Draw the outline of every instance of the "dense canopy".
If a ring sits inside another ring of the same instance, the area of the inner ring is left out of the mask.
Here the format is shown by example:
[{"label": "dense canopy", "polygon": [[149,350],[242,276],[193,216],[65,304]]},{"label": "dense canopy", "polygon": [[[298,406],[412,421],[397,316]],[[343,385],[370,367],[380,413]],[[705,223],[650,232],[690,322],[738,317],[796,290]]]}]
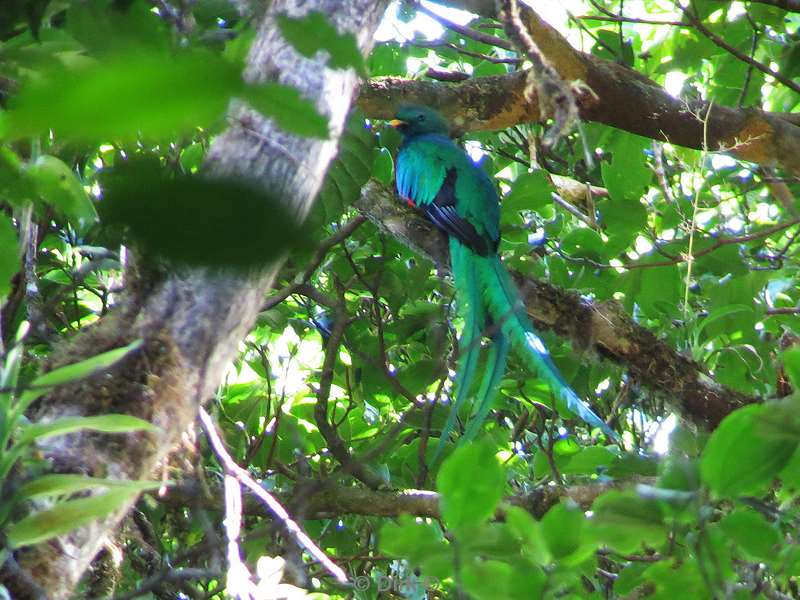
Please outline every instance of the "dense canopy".
[{"label": "dense canopy", "polygon": [[[563,3],[474,0],[430,2],[195,0],[6,0],[0,19],[0,598],[471,598],[799,598],[800,378],[798,259],[800,172],[800,7],[795,0],[572,0]],[[524,307],[565,380],[621,441],[577,419],[545,380],[513,354],[475,439],[462,443],[471,415],[463,409],[443,445],[443,461],[432,460],[455,397],[459,334],[467,327],[458,313],[447,239],[430,215],[398,199],[393,178],[401,134],[386,123],[406,104],[434,107],[448,120],[452,136],[498,187],[501,214],[498,253],[520,292]]]}]

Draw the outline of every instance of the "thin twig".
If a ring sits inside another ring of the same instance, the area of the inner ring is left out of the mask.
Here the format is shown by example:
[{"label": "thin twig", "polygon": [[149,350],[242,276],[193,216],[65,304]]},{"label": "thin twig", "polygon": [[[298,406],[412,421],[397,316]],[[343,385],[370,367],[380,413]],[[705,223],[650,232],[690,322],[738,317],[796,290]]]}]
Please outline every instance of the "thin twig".
[{"label": "thin twig", "polygon": [[657,25],[685,27],[691,27],[691,24],[683,21],[667,21],[616,16],[601,15],[577,15],[574,19],[581,20],[589,20],[609,22]]},{"label": "thin twig", "polygon": [[771,76],[776,80],[795,92],[800,93],[800,85],[792,80],[762,63],[753,59],[730,44],[707,28],[697,16],[693,9],[684,8],[677,0],[675,0],[676,6],[682,10],[684,15],[696,29],[713,43],[731,54],[738,59],[752,66],[766,74]]},{"label": "thin twig", "polygon": [[663,144],[653,139],[652,146],[655,171],[660,188],[665,199],[668,203],[673,204],[675,200],[669,182],[666,170],[664,159]]},{"label": "thin twig", "polygon": [[317,390],[317,400],[314,412],[315,420],[318,428],[325,441],[330,452],[339,462],[347,473],[351,474],[370,488],[376,489],[384,483],[383,479],[373,472],[365,465],[355,460],[350,453],[346,445],[339,435],[336,429],[328,420],[329,399],[334,369],[345,330],[349,323],[346,312],[343,292],[336,308],[333,327],[327,342],[325,356]]},{"label": "thin twig", "polygon": [[155,590],[166,583],[174,583],[202,579],[218,579],[221,575],[220,571],[215,569],[187,568],[165,568],[142,582],[137,588],[129,592],[119,595],[113,596],[112,600],[132,600]]},{"label": "thin twig", "polygon": [[776,307],[767,309],[765,312],[766,315],[785,315],[800,314],[800,307],[794,306],[796,307]]},{"label": "thin twig", "polygon": [[291,533],[299,544],[304,548],[332,574],[340,582],[347,582],[347,577],[343,570],[331,561],[325,554],[291,517],[273,495],[268,492],[250,476],[248,472],[237,464],[228,453],[211,417],[202,406],[199,410],[199,417],[211,445],[218,459],[222,464],[227,473],[234,477],[243,485],[252,491],[282,523],[287,530]]},{"label": "thin twig", "polygon": [[[771,226],[757,232],[736,236],[718,238],[715,243],[709,246],[691,254],[692,260],[702,257],[726,245],[744,243],[764,238],[800,223],[800,218],[796,218],[789,221]],[[613,269],[624,269],[629,270],[673,266],[680,263],[689,261],[688,255],[677,256],[664,261],[654,262],[644,262],[624,263],[620,265],[614,265],[602,263],[585,258],[577,258],[559,253],[567,260],[587,263],[596,268]]]},{"label": "thin twig", "polygon": [[445,48],[453,50],[460,54],[473,58],[477,58],[495,64],[508,64],[517,65],[523,62],[522,59],[514,57],[498,57],[485,54],[464,49],[456,44],[444,41],[424,41],[415,39],[405,41],[410,45],[417,47],[433,49]]},{"label": "thin twig", "polygon": [[758,171],[764,182],[774,197],[791,216],[798,216],[798,211],[796,207],[796,198],[791,190],[784,180],[777,178],[774,169],[770,167],[765,167],[761,166]]},{"label": "thin twig", "polygon": [[[691,217],[687,252],[685,257],[687,264],[687,270],[685,280],[683,311],[684,319],[687,319],[689,308],[689,296],[691,285],[691,279],[693,266],[695,257],[693,253],[694,243],[694,235],[696,231],[696,218],[698,210],[701,189],[702,185],[697,185],[692,204],[692,215]],[[703,141],[702,148],[698,163],[698,169],[705,159],[706,154],[708,150],[708,126],[713,105],[713,101],[709,103],[705,116],[702,120],[703,130]]]},{"label": "thin twig", "polygon": [[[737,107],[741,108],[743,105],[748,94],[752,78],[754,68],[753,64],[748,64],[748,66],[745,77],[739,97],[737,101]],[[753,35],[751,41],[751,47],[749,56],[750,60],[754,60],[760,37],[760,32],[756,29],[756,25],[751,18],[748,10],[745,14],[753,30]]]},{"label": "thin twig", "polygon": [[367,220],[365,216],[359,214],[340,228],[333,234],[321,242],[311,260],[308,264],[302,275],[297,278],[293,283],[287,286],[268,298],[261,310],[263,311],[267,310],[286,300],[289,296],[296,292],[299,287],[310,280],[312,276],[332,248],[348,238]]},{"label": "thin twig", "polygon": [[425,72],[426,77],[439,81],[446,82],[461,82],[471,78],[470,74],[458,71],[445,71],[432,68],[428,68]]},{"label": "thin twig", "polygon": [[463,36],[488,45],[500,47],[511,51],[515,50],[513,44],[507,40],[499,37],[481,32],[476,30],[453,22],[420,4],[416,4],[417,11],[427,15],[437,21],[445,27]]},{"label": "thin twig", "polygon": [[556,192],[551,192],[551,198],[554,203],[563,208],[568,212],[586,224],[592,229],[599,230],[597,223],[591,218],[584,214],[576,207],[564,199]]}]

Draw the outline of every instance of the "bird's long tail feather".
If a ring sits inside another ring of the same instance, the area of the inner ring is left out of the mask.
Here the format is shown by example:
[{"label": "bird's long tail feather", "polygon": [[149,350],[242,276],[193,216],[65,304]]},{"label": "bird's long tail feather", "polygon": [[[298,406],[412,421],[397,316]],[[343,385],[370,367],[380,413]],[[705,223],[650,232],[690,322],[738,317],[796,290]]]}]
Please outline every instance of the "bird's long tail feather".
[{"label": "bird's long tail feather", "polygon": [[519,351],[528,366],[547,382],[553,391],[565,401],[567,408],[591,426],[599,428],[613,440],[619,441],[619,436],[583,402],[564,380],[551,358],[543,342],[535,332],[520,298],[515,285],[497,255],[484,258],[473,256],[480,284],[489,314],[495,323],[499,324],[501,331]]},{"label": "bird's long tail feather", "polygon": [[451,262],[458,301],[458,309],[464,322],[464,327],[459,342],[459,353],[458,368],[455,385],[456,395],[432,459],[432,463],[436,462],[454,429],[458,415],[467,399],[477,369],[480,350],[480,340],[486,316],[477,269],[472,252],[454,238],[450,238]]},{"label": "bird's long tail feather", "polygon": [[462,438],[462,442],[469,442],[477,435],[491,408],[498,391],[500,382],[505,372],[508,354],[510,347],[510,341],[499,327],[492,337],[492,344],[490,348],[483,380],[477,395],[473,412],[466,430]]}]

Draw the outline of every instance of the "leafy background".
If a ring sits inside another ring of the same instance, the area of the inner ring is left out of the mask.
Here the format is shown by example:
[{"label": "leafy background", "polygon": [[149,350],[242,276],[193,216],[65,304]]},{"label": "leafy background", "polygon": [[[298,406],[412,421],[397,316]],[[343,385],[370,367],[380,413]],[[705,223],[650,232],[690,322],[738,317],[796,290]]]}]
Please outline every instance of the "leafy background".
[{"label": "leafy background", "polygon": [[[624,436],[620,449],[555,408],[546,386],[512,359],[495,412],[478,443],[451,449],[441,468],[427,462],[447,412],[457,329],[451,284],[441,270],[365,220],[353,206],[369,178],[390,187],[398,134],[354,110],[313,212],[300,230],[275,200],[234,181],[201,179],[208,142],[226,127],[225,111],[232,98],[243,98],[294,135],[327,137],[327,122],[294,89],[276,84],[249,87],[238,77],[255,27],[223,1],[203,0],[193,3],[13,1],[0,19],[0,201],[0,282],[3,354],[3,466],[29,470],[32,488],[1,489],[6,551],[40,541],[102,513],[154,484],[49,480],[30,445],[35,438],[87,428],[110,432],[146,427],[117,415],[104,422],[74,422],[57,431],[38,431],[21,416],[38,387],[72,380],[121,358],[119,353],[76,368],[59,381],[36,379],[41,366],[59,342],[104,317],[124,290],[122,243],[156,269],[181,269],[190,264],[251,270],[282,251],[293,250],[278,283],[219,391],[213,409],[232,456],[300,518],[307,533],[365,589],[341,586],[306,559],[265,513],[247,504],[243,547],[250,565],[265,556],[285,556],[284,579],[312,591],[316,598],[434,597],[507,598],[564,597],[798,597],[797,496],[800,485],[798,399],[789,393],[800,381],[800,350],[793,349],[797,327],[797,181],[723,155],[660,143],[587,121],[552,148],[541,147],[542,125],[525,123],[500,132],[467,132],[461,140],[504,191],[501,252],[508,266],[597,302],[612,302],[669,346],[700,363],[715,381],[745,395],[772,401],[739,409],[710,434],[682,421],[674,399],[630,375],[625,368],[546,332],[545,340],[565,378]],[[626,64],[685,97],[779,112],[797,111],[798,94],[716,46],[698,28],[612,20],[621,13],[665,21],[682,18],[671,3],[632,0],[622,3],[575,2],[558,29],[595,56]],[[122,559],[110,577],[88,576],[76,597],[102,596],[110,578],[120,594],[174,568],[195,567],[197,577],[176,581],[163,577],[141,597],[221,597],[224,589],[220,467],[202,438],[166,466],[176,493],[143,495],[115,543]],[[330,52],[332,65],[377,77],[460,79],[506,74],[524,66],[516,53],[430,22],[434,5],[392,5],[372,56],[363,62],[352,38],[339,36],[322,14],[278,22],[287,40],[302,53]],[[800,16],[767,4],[700,1],[692,8],[710,32],[791,79],[800,75]],[[594,185],[601,192],[580,202],[551,199],[558,186],[552,174]],[[402,515],[404,490],[436,490],[437,510]],[[498,22],[451,11],[446,15],[507,42]],[[110,487],[104,501],[84,502],[71,494],[96,484]],[[44,519],[25,502],[42,495],[61,503]],[[314,512],[314,496],[348,498],[363,489],[354,501]],[[431,585],[380,590],[382,581],[411,582],[420,575]],[[387,489],[382,509],[368,486]]]}]

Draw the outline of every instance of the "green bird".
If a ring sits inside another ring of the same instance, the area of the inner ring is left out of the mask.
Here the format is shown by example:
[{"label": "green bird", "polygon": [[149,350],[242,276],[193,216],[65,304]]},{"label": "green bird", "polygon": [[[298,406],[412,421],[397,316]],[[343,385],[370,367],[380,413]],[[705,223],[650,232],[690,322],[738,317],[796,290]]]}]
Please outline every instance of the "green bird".
[{"label": "green bird", "polygon": [[403,106],[390,123],[402,133],[403,139],[396,161],[396,187],[401,198],[422,210],[433,224],[448,235],[457,303],[464,325],[460,340],[456,395],[434,456],[435,462],[454,428],[458,414],[467,399],[477,370],[481,336],[485,330],[492,339],[486,368],[463,439],[468,440],[475,436],[488,414],[505,370],[509,350],[512,345],[531,369],[548,382],[553,392],[563,399],[568,409],[593,427],[599,428],[608,436],[618,442],[618,436],[579,398],[562,377],[529,319],[516,287],[497,253],[500,237],[500,210],[498,193],[492,180],[465,152],[448,137],[449,125],[441,115],[427,106]]}]

